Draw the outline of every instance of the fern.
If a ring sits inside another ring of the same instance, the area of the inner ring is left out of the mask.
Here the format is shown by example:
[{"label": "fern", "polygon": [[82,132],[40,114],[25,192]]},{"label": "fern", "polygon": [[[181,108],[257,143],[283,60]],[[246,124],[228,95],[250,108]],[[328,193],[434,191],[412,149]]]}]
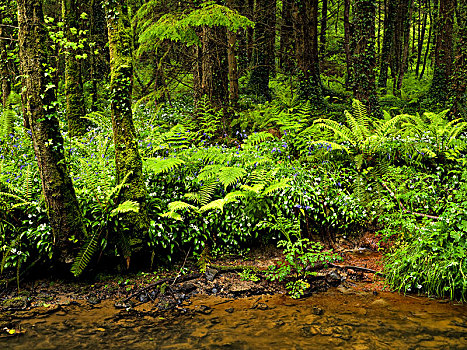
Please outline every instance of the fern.
[{"label": "fern", "polygon": [[238,167],[222,167],[220,170],[219,175],[219,179],[220,183],[224,186],[225,190],[228,186],[230,186],[236,183],[246,175],[246,170],[242,168]]},{"label": "fern", "polygon": [[248,137],[242,145],[242,148],[246,149],[250,149],[259,144],[269,139],[274,139],[274,137],[271,133],[262,131],[264,132],[259,132],[251,134]]},{"label": "fern", "polygon": [[110,116],[105,113],[96,111],[94,111],[87,114],[83,117],[82,118],[90,121],[98,127],[104,131],[111,132],[112,130],[112,124]]},{"label": "fern", "polygon": [[144,164],[148,170],[152,171],[156,175],[163,173],[167,173],[172,172],[186,163],[181,158],[172,157],[174,158],[149,158],[145,159]]},{"label": "fern", "polygon": [[99,248],[98,242],[98,238],[100,234],[100,231],[97,231],[93,234],[88,236],[88,237],[75,260],[72,266],[71,271],[74,276],[80,276],[84,270],[88,265],[92,257]]},{"label": "fern", "polygon": [[138,213],[140,208],[139,202],[133,201],[128,200],[122,203],[121,203],[115,208],[110,212],[110,217],[112,217],[121,214],[132,212]]}]

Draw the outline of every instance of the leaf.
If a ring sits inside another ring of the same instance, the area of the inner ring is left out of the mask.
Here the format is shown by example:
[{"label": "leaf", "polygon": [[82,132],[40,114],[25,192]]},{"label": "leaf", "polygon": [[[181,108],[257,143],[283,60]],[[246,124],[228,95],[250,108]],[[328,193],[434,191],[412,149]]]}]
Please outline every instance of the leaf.
[{"label": "leaf", "polygon": [[125,214],[123,213],[133,212],[138,213],[140,208],[140,204],[139,203],[135,201],[128,200],[120,204],[114,209],[111,211],[110,216],[112,217],[119,214]]}]

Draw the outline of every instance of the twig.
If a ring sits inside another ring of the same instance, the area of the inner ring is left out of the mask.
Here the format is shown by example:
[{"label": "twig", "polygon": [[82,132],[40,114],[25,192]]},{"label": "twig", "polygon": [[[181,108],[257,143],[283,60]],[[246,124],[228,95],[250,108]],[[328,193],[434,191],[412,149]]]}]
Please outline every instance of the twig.
[{"label": "twig", "polygon": [[186,263],[187,259],[188,256],[191,250],[191,247],[190,247],[186,255],[183,263],[177,275],[172,283],[173,286],[176,280],[180,275]]},{"label": "twig", "polygon": [[384,182],[385,181],[381,181],[383,186],[384,187],[388,190],[390,194],[398,203],[401,208],[402,208],[403,212],[409,213],[413,215],[425,217],[437,220],[438,220],[442,219],[438,216],[436,216],[420,213],[411,211],[407,209],[406,208],[400,200],[396,197],[394,193]]}]

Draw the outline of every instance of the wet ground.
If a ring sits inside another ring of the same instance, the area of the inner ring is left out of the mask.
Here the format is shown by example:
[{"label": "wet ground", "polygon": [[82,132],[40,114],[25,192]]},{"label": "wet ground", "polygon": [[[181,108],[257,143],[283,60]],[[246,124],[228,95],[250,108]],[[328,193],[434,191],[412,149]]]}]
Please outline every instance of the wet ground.
[{"label": "wet ground", "polygon": [[162,311],[159,302],[155,300],[127,309],[117,309],[112,301],[106,300],[94,305],[87,301],[70,302],[66,301],[61,304],[47,305],[27,311],[17,311],[11,319],[10,324],[12,335],[4,332],[0,341],[0,349],[82,349],[86,348],[105,349],[330,349],[467,349],[467,305],[429,299],[422,297],[407,297],[387,292],[379,293],[363,292],[341,286],[303,299],[294,300],[282,294],[254,296],[239,298],[226,298],[213,295],[198,295],[186,300],[170,311]]}]

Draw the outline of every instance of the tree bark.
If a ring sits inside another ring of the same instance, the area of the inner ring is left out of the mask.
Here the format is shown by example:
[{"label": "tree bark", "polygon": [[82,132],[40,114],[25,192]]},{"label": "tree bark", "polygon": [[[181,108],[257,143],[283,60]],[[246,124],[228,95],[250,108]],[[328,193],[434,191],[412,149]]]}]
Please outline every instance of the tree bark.
[{"label": "tree bark", "polygon": [[80,0],[62,0],[62,15],[65,26],[65,34],[67,41],[65,48],[65,85],[66,107],[66,115],[68,123],[68,129],[70,136],[80,136],[84,134],[88,125],[87,120],[82,118],[86,114],[85,107],[81,69],[81,65],[79,61],[76,57],[78,54],[82,54],[81,50],[77,47],[79,38],[77,34],[78,30],[78,23],[77,19],[79,9],[81,5]]},{"label": "tree bark", "polygon": [[458,29],[457,38],[458,36],[457,50],[454,62],[454,73],[451,80],[452,89],[454,101],[452,111],[455,116],[460,117],[461,115],[465,116],[467,113],[467,97],[466,93],[467,89],[467,0],[458,0],[457,19]]},{"label": "tree bark", "polygon": [[440,2],[439,11],[436,28],[437,32],[436,39],[434,66],[433,80],[428,94],[433,103],[437,103],[444,105],[450,94],[449,90],[450,86],[449,82],[452,74],[453,62],[453,35],[454,15],[456,7],[456,0],[444,0]]},{"label": "tree bark", "polygon": [[275,36],[275,8],[276,2],[267,0],[256,0],[255,16],[254,41],[253,57],[251,63],[252,69],[248,86],[250,91],[255,95],[264,97],[267,101],[271,99],[271,93],[269,87],[269,79],[274,61],[274,46],[273,44]]},{"label": "tree bark", "polygon": [[344,48],[346,60],[346,72],[347,70],[346,86],[350,85],[351,75],[351,57],[350,42],[351,38],[350,13],[350,0],[344,0],[344,11],[343,15],[344,31]]},{"label": "tree bark", "polygon": [[402,56],[401,62],[399,66],[399,71],[398,73],[396,89],[394,90],[400,91],[402,87],[403,78],[408,68],[408,58],[410,42],[410,29],[411,25],[410,23],[412,15],[413,7],[413,0],[405,1],[403,0],[404,4],[403,8],[406,14],[404,17],[403,25]]},{"label": "tree bark", "polygon": [[427,19],[427,11],[423,9],[423,18],[421,21],[421,26],[418,40],[417,55],[417,60],[416,65],[415,74],[418,79],[419,76],[420,66],[422,54],[423,45],[426,31]]},{"label": "tree bark", "polygon": [[382,47],[381,58],[380,73],[378,81],[378,87],[383,89],[383,93],[386,93],[389,66],[392,48],[395,25],[396,0],[387,0],[387,7],[385,12],[383,36],[383,42]]},{"label": "tree bark", "polygon": [[[126,184],[120,193],[121,201],[131,200],[139,203],[140,209],[138,213],[129,213],[122,215],[123,223],[129,231],[130,236],[137,236],[142,237],[148,229],[147,203],[147,192],[142,175],[142,160],[138,150],[137,137],[132,116],[132,85],[133,75],[131,29],[128,14],[128,9],[125,1],[118,1],[110,0],[107,6],[107,22],[110,57],[111,79],[110,87],[111,91],[111,106],[113,137],[115,148],[115,155],[117,182],[121,183],[127,177]],[[122,251],[128,263],[131,251]],[[122,238],[130,238],[125,233]]]},{"label": "tree bark", "polygon": [[299,89],[298,93],[301,98],[309,100],[314,104],[320,105],[323,103],[322,86],[320,75],[318,52],[318,0],[294,0],[292,9],[292,13],[295,43],[295,55],[298,69]]},{"label": "tree bark", "polygon": [[374,0],[356,0],[354,15],[354,24],[355,28],[352,40],[353,55],[352,56],[352,85],[354,97],[359,100],[367,107],[369,114],[377,117],[381,117],[381,112],[376,91],[375,76],[375,68],[376,64],[375,51],[375,21],[376,9]]},{"label": "tree bark", "polygon": [[[237,58],[237,48],[236,50],[237,42],[237,33],[230,31],[227,32],[228,42],[228,46],[227,53],[228,59],[229,91],[229,101],[231,106],[236,107],[239,99],[238,69]],[[238,10],[238,5],[236,0],[227,0],[227,5],[232,9]]]},{"label": "tree bark", "polygon": [[322,3],[321,25],[320,32],[320,50],[319,50],[322,54],[325,52],[326,40],[327,23],[328,7],[328,0],[323,0]]},{"label": "tree bark", "polygon": [[[7,108],[8,102],[8,97],[11,91],[11,79],[10,72],[8,66],[8,55],[7,48],[9,44],[7,40],[7,34],[3,26],[0,26],[0,69],[2,76],[1,81],[2,79],[2,102],[3,108]],[[0,10],[0,23],[3,23],[3,12],[4,11]]]},{"label": "tree bark", "polygon": [[291,12],[292,4],[292,0],[282,0],[282,9],[280,31],[280,44],[279,65],[282,70],[287,73],[292,72],[293,68],[293,27],[292,16]]},{"label": "tree bark", "polygon": [[24,88],[27,104],[27,117],[30,125],[34,150],[37,159],[43,194],[45,199],[50,225],[52,229],[54,246],[53,257],[59,264],[70,264],[73,259],[75,246],[72,238],[81,239],[85,237],[85,229],[82,216],[65,160],[63,146],[63,140],[54,108],[55,94],[55,89],[50,87],[50,74],[46,74],[47,65],[46,60],[47,35],[45,29],[41,0],[18,0],[19,41],[21,69],[25,84]]}]

